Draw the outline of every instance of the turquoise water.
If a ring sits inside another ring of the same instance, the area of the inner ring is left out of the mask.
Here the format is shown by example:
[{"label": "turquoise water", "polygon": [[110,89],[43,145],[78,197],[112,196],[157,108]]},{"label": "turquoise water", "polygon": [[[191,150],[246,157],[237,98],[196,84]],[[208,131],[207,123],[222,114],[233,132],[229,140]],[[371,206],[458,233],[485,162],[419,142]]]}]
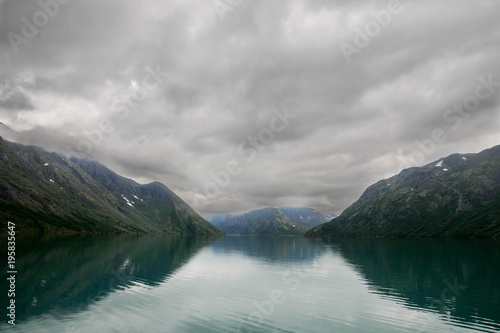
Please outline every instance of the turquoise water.
[{"label": "turquoise water", "polygon": [[[16,326],[8,325],[6,315],[0,324],[0,331],[11,332],[293,332],[500,332],[500,242],[491,240],[408,240],[374,239],[311,241],[302,237],[226,237],[214,240],[203,238],[146,235],[138,236],[123,235],[119,236],[75,236],[17,237]],[[1,305],[8,306],[6,276],[3,272]],[[6,241],[2,238],[0,246],[6,248]]]}]

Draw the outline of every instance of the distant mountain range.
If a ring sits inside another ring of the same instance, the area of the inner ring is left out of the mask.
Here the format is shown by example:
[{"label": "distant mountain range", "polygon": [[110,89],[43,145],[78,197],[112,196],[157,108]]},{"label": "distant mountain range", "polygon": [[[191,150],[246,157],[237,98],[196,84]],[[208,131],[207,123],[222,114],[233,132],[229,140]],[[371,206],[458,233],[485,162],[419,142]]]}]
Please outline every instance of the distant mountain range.
[{"label": "distant mountain range", "polygon": [[500,145],[476,154],[454,154],[424,166],[406,169],[397,175],[379,182],[367,188],[358,201],[348,208],[338,217],[309,231],[305,236],[312,237],[341,236],[388,236],[423,237],[496,237],[500,235]]},{"label": "distant mountain range", "polygon": [[212,224],[227,234],[248,235],[302,235],[311,228],[330,220],[329,218],[310,208],[282,207],[284,208],[267,208],[253,211],[239,215],[217,215],[208,219]]},{"label": "distant mountain range", "polygon": [[164,232],[184,234],[223,235],[220,231],[200,216],[182,200],[164,185],[158,182],[142,185],[132,180],[118,175],[104,166],[94,161],[86,159],[64,157],[55,153],[50,153],[40,148],[13,143],[3,140],[0,136],[0,224],[5,231],[7,221],[15,222],[17,231],[38,232]]}]

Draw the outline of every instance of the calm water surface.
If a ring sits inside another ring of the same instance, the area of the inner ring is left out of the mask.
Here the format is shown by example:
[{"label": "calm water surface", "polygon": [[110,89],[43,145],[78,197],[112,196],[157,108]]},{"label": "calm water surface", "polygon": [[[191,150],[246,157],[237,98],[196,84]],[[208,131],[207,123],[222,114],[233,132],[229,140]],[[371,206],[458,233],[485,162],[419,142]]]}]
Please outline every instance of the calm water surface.
[{"label": "calm water surface", "polygon": [[[282,332],[500,332],[500,242],[489,240],[396,240],[379,239],[337,240],[329,242],[311,241],[301,237],[227,237],[214,240],[198,238],[151,235],[123,236],[77,236],[17,237],[16,326],[8,325],[5,313],[0,328],[4,332]],[[7,307],[6,267],[4,263],[0,297],[3,308]],[[6,241],[2,238],[0,246],[6,249]]]}]

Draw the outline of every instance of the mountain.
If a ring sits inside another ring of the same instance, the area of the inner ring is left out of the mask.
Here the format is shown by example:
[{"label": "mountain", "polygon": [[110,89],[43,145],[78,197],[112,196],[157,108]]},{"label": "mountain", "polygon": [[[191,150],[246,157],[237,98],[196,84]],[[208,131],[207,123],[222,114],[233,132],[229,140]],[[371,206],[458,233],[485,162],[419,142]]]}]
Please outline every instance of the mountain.
[{"label": "mountain", "polygon": [[338,217],[338,215],[334,214],[328,214],[324,215],[324,216],[327,222],[332,220],[334,218]]},{"label": "mountain", "polygon": [[217,215],[208,219],[211,223],[227,234],[252,235],[301,235],[311,228],[327,221],[324,216],[312,209],[308,208],[297,208],[288,207],[284,208],[267,208],[253,211],[240,215]]},{"label": "mountain", "polygon": [[476,154],[454,154],[421,167],[415,167],[403,170],[399,174],[388,179],[382,180],[367,188],[358,201],[345,210],[340,216],[307,232],[307,237],[342,236],[400,236],[423,237],[494,237],[500,235],[500,145]]},{"label": "mountain", "polygon": [[321,214],[315,210],[310,208],[302,207],[280,207],[278,209],[291,219],[297,225],[304,228],[309,229],[323,223],[331,220],[330,215],[326,216]]},{"label": "mountain", "polygon": [[212,224],[227,234],[250,235],[282,235],[286,234],[293,235],[302,235],[308,230],[297,225],[287,216],[277,208],[266,208],[239,215],[228,215],[216,216],[208,220],[212,223]]},{"label": "mountain", "polygon": [[200,216],[183,201],[163,184],[156,182],[144,185],[139,184],[132,180],[118,175],[104,166],[92,160],[76,158],[67,158],[55,153],[50,153],[40,148],[13,143],[3,140],[0,136],[0,224],[6,230],[7,221],[15,222],[17,231],[36,232],[166,232],[172,233],[216,235],[222,233]]}]

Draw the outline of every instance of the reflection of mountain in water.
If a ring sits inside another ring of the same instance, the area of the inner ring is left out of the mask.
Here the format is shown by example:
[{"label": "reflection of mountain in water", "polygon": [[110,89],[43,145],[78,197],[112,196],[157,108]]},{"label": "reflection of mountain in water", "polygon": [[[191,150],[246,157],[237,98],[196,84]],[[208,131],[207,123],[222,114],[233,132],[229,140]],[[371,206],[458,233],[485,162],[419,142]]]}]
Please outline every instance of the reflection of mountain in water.
[{"label": "reflection of mountain in water", "polygon": [[478,318],[487,318],[500,324],[500,277],[500,258],[499,254],[500,246],[498,242],[486,240],[431,240],[379,239],[345,239],[335,241],[332,245],[339,246],[342,256],[358,270],[379,293],[390,295],[396,294],[408,301],[407,305],[430,309],[472,321]]},{"label": "reflection of mountain in water", "polygon": [[309,261],[318,256],[318,251],[322,248],[310,240],[301,236],[226,236],[215,241],[211,248],[216,252],[223,252],[225,253],[238,252],[248,256],[270,261]]},{"label": "reflection of mountain in water", "polygon": [[[139,283],[146,286],[156,286],[170,276],[173,272],[184,264],[207,243],[208,239],[178,236],[154,235],[86,236],[75,235],[71,236],[23,237],[17,238],[17,268],[18,272],[16,284],[16,317],[20,320],[52,311],[59,313],[81,311],[87,306],[114,291]],[[1,282],[5,284],[6,279],[4,275]],[[2,241],[2,248],[6,248],[6,244]],[[6,284],[1,290],[8,290]],[[2,304],[6,304],[2,297]]]}]

